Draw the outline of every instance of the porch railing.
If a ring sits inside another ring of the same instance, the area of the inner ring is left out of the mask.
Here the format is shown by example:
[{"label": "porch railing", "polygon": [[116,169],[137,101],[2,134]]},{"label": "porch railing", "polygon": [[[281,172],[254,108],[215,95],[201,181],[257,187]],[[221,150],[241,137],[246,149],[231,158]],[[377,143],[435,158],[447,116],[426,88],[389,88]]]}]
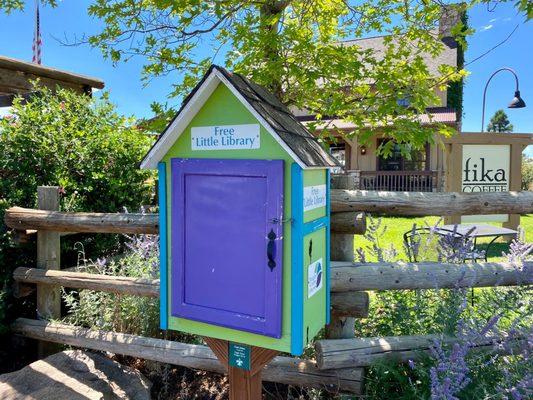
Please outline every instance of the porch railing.
[{"label": "porch railing", "polygon": [[389,191],[406,191],[427,192],[438,191],[438,186],[437,171],[360,171],[360,190],[366,190]]}]

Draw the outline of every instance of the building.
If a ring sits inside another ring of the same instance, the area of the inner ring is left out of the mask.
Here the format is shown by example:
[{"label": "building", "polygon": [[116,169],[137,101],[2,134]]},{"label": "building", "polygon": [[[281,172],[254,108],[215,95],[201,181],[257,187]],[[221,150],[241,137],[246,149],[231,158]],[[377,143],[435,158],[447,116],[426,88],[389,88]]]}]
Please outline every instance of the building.
[{"label": "building", "polygon": [[[383,141],[390,140],[378,132],[366,144],[359,143],[357,137],[346,139],[339,132],[349,133],[354,128],[353,124],[344,120],[332,118],[324,121],[320,125],[327,127],[338,140],[330,145],[331,152],[343,165],[346,172],[355,174],[359,181],[360,189],[369,190],[412,191],[440,191],[445,189],[445,176],[446,156],[443,146],[427,144],[425,149],[421,151],[413,151],[410,159],[401,156],[399,149],[393,152],[387,159],[376,155],[376,149]],[[427,54],[425,60],[429,73],[434,76],[440,76],[439,69],[440,65],[460,66],[462,58],[461,49],[451,34],[451,28],[456,25],[459,14],[454,12],[444,14],[437,32],[443,40],[444,50],[437,58]],[[437,123],[443,123],[459,132],[461,119],[460,111],[462,99],[459,95],[459,104],[453,104],[450,89],[442,90],[436,87],[435,91],[439,101],[426,109],[426,114],[419,117],[422,124],[431,126]],[[374,50],[377,55],[385,49],[384,36],[374,37],[343,42],[343,45],[351,45]],[[302,110],[293,110],[300,121],[304,122],[314,121],[314,116]]]},{"label": "building", "polygon": [[37,64],[3,56],[0,56],[0,107],[9,107],[12,103],[14,97],[18,95],[25,97],[30,96],[33,89],[33,82],[38,80],[40,85],[49,88],[54,89],[58,86],[75,91],[79,93],[91,94],[93,89],[100,89],[104,88],[104,82],[100,79]]}]

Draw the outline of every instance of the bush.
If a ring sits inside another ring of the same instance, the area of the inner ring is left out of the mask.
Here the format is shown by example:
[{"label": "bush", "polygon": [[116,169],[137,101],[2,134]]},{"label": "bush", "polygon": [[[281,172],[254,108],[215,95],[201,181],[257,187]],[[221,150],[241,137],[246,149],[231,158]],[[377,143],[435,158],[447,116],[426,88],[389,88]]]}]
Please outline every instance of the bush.
[{"label": "bush", "polygon": [[[437,334],[449,335],[457,338],[457,344],[447,345],[436,340],[430,349],[430,354],[417,361],[412,360],[406,364],[400,364],[394,361],[381,362],[370,367],[366,376],[366,395],[373,399],[431,399],[437,400],[496,399],[527,399],[533,395],[531,385],[533,362],[530,356],[533,349],[533,317],[531,287],[522,286],[507,288],[490,288],[476,289],[474,293],[469,289],[442,289],[375,292],[371,294],[369,317],[363,320],[356,320],[355,329],[357,336],[366,337]],[[399,251],[389,247],[383,250],[381,237],[385,231],[380,221],[370,220],[366,238],[370,244],[356,252],[361,259],[370,258],[391,261],[399,256]],[[532,274],[522,262],[532,254],[533,245],[515,241],[509,247],[508,261],[515,265],[518,278]],[[488,352],[476,352],[471,349],[480,337],[494,341]]]},{"label": "bush", "polygon": [[[114,212],[126,207],[136,209],[152,201],[153,193],[152,172],[139,170],[138,164],[150,146],[153,139],[133,126],[132,121],[119,115],[105,93],[99,100],[59,88],[54,92],[48,89],[35,87],[35,94],[26,103],[20,98],[15,99],[10,115],[0,118],[0,206],[0,278],[0,290],[8,290],[12,270],[19,266],[33,265],[35,261],[35,243],[30,243],[25,247],[15,246],[9,232],[3,223],[5,209],[12,206],[35,207],[37,186],[42,185],[60,186],[62,195],[61,206],[63,210]],[[90,238],[92,245],[108,250],[110,245],[116,245],[116,240],[100,236],[101,239]],[[0,325],[2,331],[3,318]]]},{"label": "bush", "polygon": [[530,157],[523,156],[521,170],[522,168],[522,190],[529,190],[531,185],[533,182],[533,161]]},{"label": "bush", "polygon": [[[158,299],[136,296],[126,296],[97,291],[83,290],[63,290],[63,297],[69,313],[65,321],[74,325],[155,337],[159,336],[159,303]],[[95,273],[108,275],[155,279],[159,278],[159,259],[158,236],[152,235],[131,236],[126,243],[127,251],[122,255],[110,260],[104,258],[98,259],[94,262],[86,261],[83,251],[80,257],[82,261],[81,267]]]}]

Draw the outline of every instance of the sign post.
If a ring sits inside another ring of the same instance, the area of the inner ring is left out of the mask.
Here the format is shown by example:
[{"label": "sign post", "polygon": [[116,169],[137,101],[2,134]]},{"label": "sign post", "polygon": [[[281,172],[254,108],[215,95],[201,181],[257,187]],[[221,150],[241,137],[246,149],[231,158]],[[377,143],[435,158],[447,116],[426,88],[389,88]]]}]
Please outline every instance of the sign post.
[{"label": "sign post", "polygon": [[[488,192],[521,191],[521,173],[522,153],[527,145],[533,144],[533,138],[532,134],[496,133],[462,133],[451,138],[446,141],[447,151],[447,169],[446,190],[450,192]],[[515,229],[520,225],[520,215],[504,215],[490,215],[468,216],[454,215],[446,218],[446,223],[453,224],[487,221],[502,222],[504,227]]]},{"label": "sign post", "polygon": [[279,352],[258,347],[238,344],[219,339],[209,338],[205,337],[204,340],[225,367],[228,374],[230,390],[229,389],[230,400],[260,400],[262,397],[262,386],[261,371],[265,365],[269,363]]}]

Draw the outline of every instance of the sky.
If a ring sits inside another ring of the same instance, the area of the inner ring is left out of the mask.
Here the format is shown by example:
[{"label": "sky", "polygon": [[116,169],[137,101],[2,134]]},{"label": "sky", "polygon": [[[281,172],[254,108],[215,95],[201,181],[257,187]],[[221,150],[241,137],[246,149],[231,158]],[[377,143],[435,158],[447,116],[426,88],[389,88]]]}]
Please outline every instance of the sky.
[{"label": "sky", "polygon": [[[110,61],[103,58],[99,51],[88,46],[63,46],[59,40],[79,38],[97,32],[102,23],[87,16],[86,6],[90,1],[62,1],[57,8],[41,7],[42,60],[45,65],[103,79],[113,101],[121,113],[138,117],[151,117],[150,104],[155,101],[177,106],[179,99],[166,99],[173,83],[179,82],[179,75],[173,74],[152,80],[146,87],[139,79],[143,60],[139,58],[113,66]],[[533,132],[533,21],[525,24],[523,15],[518,15],[511,4],[500,4],[493,10],[489,10],[486,5],[475,7],[469,14],[469,23],[477,32],[470,38],[466,58],[468,74],[464,90],[464,108],[463,131],[479,131],[481,127],[481,113],[483,88],[491,73],[502,67],[512,67],[519,76],[521,93],[529,108],[506,110],[516,132]],[[31,61],[34,20],[34,1],[27,1],[25,12],[18,12],[8,15],[0,12],[0,55]],[[497,109],[504,108],[513,97],[515,85],[512,74],[504,71],[495,76],[487,91],[486,124]],[[478,60],[473,60],[501,42],[517,27],[518,27],[507,41]]]}]

